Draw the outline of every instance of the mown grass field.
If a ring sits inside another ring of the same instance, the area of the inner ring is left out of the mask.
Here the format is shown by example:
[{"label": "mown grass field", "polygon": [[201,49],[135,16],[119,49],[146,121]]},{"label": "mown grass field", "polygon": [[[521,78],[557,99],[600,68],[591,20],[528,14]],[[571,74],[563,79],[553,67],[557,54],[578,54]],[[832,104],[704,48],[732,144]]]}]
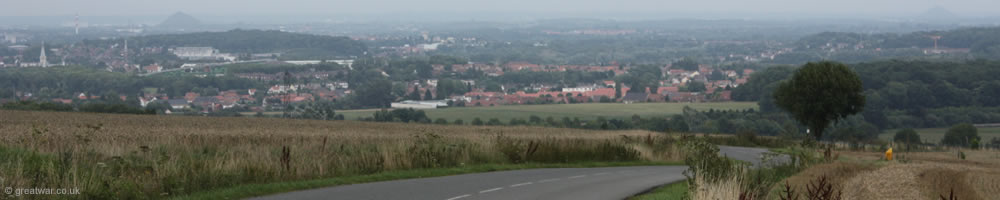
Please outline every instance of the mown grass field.
[{"label": "mown grass field", "polygon": [[[268,118],[160,116],[16,111],[0,110],[0,173],[4,186],[18,188],[78,188],[83,194],[70,196],[32,196],[28,199],[161,199],[196,195],[205,199],[231,199],[276,192],[376,180],[439,175],[531,167],[568,167],[580,165],[603,166],[625,163],[630,164],[676,162],[684,159],[674,137],[646,131],[599,131],[535,127],[492,127],[338,121],[298,120]],[[270,184],[302,182],[307,184]]]},{"label": "mown grass field", "polygon": [[[913,129],[920,135],[920,139],[927,143],[931,143],[938,144],[944,136],[948,129],[949,128],[924,128],[922,129]],[[977,128],[979,136],[981,137],[983,142],[987,142],[994,138],[1000,138],[1000,127],[987,127],[985,128]],[[898,130],[888,130],[879,135],[879,138],[886,141],[890,141]]]},{"label": "mown grass field", "polygon": [[[566,104],[536,105],[512,105],[489,107],[460,107],[424,110],[431,119],[444,118],[450,122],[460,118],[467,123],[477,117],[486,120],[493,118],[506,122],[513,118],[523,119],[527,120],[532,114],[544,118],[551,117],[558,119],[565,117],[573,118],[577,117],[583,120],[592,120],[598,117],[613,118],[628,118],[636,114],[642,117],[662,117],[682,113],[685,105],[700,111],[706,111],[710,109],[721,110],[734,110],[759,109],[755,102],[723,102],[719,103],[640,103],[632,104],[610,103]],[[359,118],[372,117],[375,110],[338,110],[337,114],[343,114],[347,120],[354,120]]]}]

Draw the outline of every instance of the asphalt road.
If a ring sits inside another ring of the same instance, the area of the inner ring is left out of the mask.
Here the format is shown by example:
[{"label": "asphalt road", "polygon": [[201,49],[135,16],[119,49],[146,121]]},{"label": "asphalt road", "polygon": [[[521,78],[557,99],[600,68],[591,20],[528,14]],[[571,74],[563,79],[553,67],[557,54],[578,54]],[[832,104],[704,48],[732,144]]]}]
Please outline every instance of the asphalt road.
[{"label": "asphalt road", "polygon": [[[441,200],[491,199],[502,200],[534,199],[557,200],[565,199],[580,200],[598,200],[621,199],[664,184],[684,180],[682,173],[687,167],[683,166],[636,166],[630,167],[583,168],[558,168],[506,171],[389,181],[331,187],[293,192],[254,198],[255,199],[335,199],[358,200]],[[747,161],[759,166],[760,154],[767,151],[766,149],[735,147],[720,147],[720,153],[735,159]]]},{"label": "asphalt road", "polygon": [[766,163],[761,163],[761,155],[762,155],[770,150],[759,148],[742,147],[726,146],[719,146],[720,150],[720,154],[724,155],[730,158],[745,161],[752,163],[754,167],[758,167],[762,165],[768,165],[777,163],[781,163],[790,161],[787,155],[782,155],[778,157],[773,158]]}]

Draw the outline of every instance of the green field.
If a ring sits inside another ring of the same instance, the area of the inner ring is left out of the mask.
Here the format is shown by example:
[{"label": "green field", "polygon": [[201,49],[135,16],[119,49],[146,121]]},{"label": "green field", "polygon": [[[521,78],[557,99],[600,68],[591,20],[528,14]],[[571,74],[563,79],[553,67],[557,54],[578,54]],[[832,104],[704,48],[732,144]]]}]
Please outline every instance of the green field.
[{"label": "green field", "polygon": [[[531,105],[518,105],[487,107],[461,107],[425,110],[428,116],[432,119],[444,118],[450,122],[460,118],[467,122],[477,117],[485,120],[496,118],[506,123],[512,118],[527,119],[533,114],[542,118],[552,117],[558,119],[565,117],[577,117],[583,120],[591,120],[602,116],[609,119],[616,118],[628,118],[635,114],[645,117],[659,117],[682,113],[684,106],[689,106],[700,111],[706,111],[710,109],[721,110],[732,110],[759,109],[755,102],[726,102],[722,103],[647,103],[629,104],[607,103],[573,104]],[[342,114],[349,120],[373,116],[374,110],[351,110],[337,111],[338,114]]]},{"label": "green field", "polygon": [[[947,132],[948,128],[925,128],[921,129],[914,129],[920,136],[921,140],[928,143],[939,143],[941,139],[945,136],[943,135]],[[978,134],[982,139],[982,141],[987,142],[994,138],[1000,138],[1000,127],[989,127],[987,128],[978,128]],[[893,137],[898,129],[888,130],[879,135],[879,138],[889,142]]]},{"label": "green field", "polygon": [[687,181],[683,180],[681,181],[672,183],[656,188],[653,190],[643,194],[636,196],[628,198],[628,200],[679,200],[688,199],[688,186]]}]

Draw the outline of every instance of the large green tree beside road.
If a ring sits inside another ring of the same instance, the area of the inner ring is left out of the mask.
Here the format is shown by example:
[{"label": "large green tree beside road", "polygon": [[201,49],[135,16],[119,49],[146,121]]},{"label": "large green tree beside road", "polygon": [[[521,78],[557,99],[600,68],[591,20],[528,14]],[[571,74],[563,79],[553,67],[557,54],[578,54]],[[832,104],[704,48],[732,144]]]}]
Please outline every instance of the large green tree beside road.
[{"label": "large green tree beside road", "polygon": [[773,95],[777,106],[787,111],[797,120],[810,128],[814,137],[818,140],[822,137],[824,131],[831,123],[862,111],[865,104],[862,82],[858,75],[845,65],[837,62],[824,61],[816,63],[808,63],[794,73],[792,78],[781,83]]}]

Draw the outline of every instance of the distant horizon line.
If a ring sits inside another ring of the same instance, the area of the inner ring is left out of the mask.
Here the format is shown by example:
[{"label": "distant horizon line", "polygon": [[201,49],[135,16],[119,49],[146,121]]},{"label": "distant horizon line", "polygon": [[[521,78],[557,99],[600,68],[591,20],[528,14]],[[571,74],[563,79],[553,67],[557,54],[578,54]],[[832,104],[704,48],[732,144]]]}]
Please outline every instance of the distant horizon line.
[{"label": "distant horizon line", "polygon": [[[731,18],[735,15],[748,15],[736,18],[752,18],[756,16],[782,16],[793,15],[805,17],[832,17],[909,17],[923,15],[929,10],[885,12],[872,13],[868,12],[812,12],[804,11],[798,12],[776,11],[767,12],[749,11],[723,11],[719,10],[691,11],[672,11],[668,10],[658,11],[647,10],[639,11],[588,10],[570,11],[487,11],[465,10],[417,11],[406,10],[402,11],[358,12],[343,12],[331,13],[317,12],[295,13],[277,13],[259,12],[255,14],[235,13],[228,13],[196,12],[179,10],[152,14],[141,14],[137,13],[125,14],[101,14],[75,13],[32,15],[5,15],[0,12],[0,17],[71,17],[75,16],[86,17],[134,17],[138,16],[147,17],[163,17],[181,13],[191,15],[221,17],[254,17],[277,16],[361,16],[372,17],[391,16],[432,15],[438,16],[456,14],[495,14],[508,15],[533,14],[548,17],[553,15],[580,14],[597,14],[601,15],[614,14],[626,16],[633,16],[640,15],[644,16],[657,15],[661,17],[704,17],[700,15],[722,15]],[[1000,12],[950,12],[962,18],[1000,17]]]},{"label": "distant horizon line", "polygon": [[[370,23],[374,22],[395,23],[403,22],[412,23],[488,22],[517,23],[551,20],[579,19],[584,20],[602,20],[626,22],[683,20],[735,20],[769,22],[793,22],[843,20],[856,20],[878,22],[937,22],[960,23],[1000,23],[1000,14],[985,16],[975,16],[954,14],[944,19],[929,19],[923,13],[871,15],[857,14],[826,14],[783,12],[769,12],[757,14],[734,12],[622,12],[617,11],[583,12],[576,11],[548,12],[526,11],[510,12],[494,11],[490,12],[456,11],[429,13],[411,12],[383,13],[270,13],[248,14],[216,14],[178,11],[167,14],[101,15],[68,14],[62,15],[14,15],[8,16],[0,15],[0,26],[57,26],[61,23],[73,22],[79,16],[79,21],[93,25],[115,25],[128,24],[155,25],[175,14],[182,13],[192,16],[207,25],[230,25],[235,24],[264,25],[315,23]],[[473,16],[468,13],[478,13]]]}]

